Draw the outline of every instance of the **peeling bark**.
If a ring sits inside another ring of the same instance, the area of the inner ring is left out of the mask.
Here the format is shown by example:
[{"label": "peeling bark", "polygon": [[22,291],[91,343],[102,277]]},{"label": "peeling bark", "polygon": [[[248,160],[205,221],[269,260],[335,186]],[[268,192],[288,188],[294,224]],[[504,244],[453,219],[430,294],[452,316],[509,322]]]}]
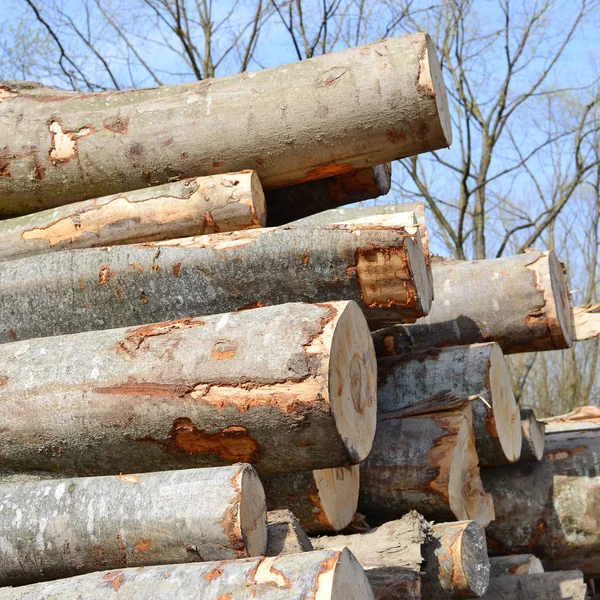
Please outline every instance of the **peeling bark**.
[{"label": "peeling bark", "polygon": [[0,442],[3,469],[13,471],[46,470],[72,475],[133,473],[250,462],[263,474],[327,468],[355,464],[367,456],[374,438],[376,402],[375,361],[370,334],[362,314],[353,301],[315,305],[291,304],[234,313],[154,324],[131,329],[119,329],[6,344],[0,347],[0,375],[7,381],[0,389],[2,411],[2,434]]},{"label": "peeling bark", "polygon": [[508,575],[513,576],[535,574],[544,572],[544,568],[539,558],[532,554],[523,554],[521,555],[514,555],[494,557],[490,558],[490,577],[496,577]]},{"label": "peeling bark", "polygon": [[559,571],[552,573],[546,573],[512,576],[502,576],[491,579],[488,591],[481,599],[485,600],[538,600],[542,599],[563,600],[587,600],[587,589],[581,571]]},{"label": "peeling bark", "polygon": [[545,441],[545,425],[543,421],[537,421],[533,410],[520,408],[522,435],[522,444],[520,460],[522,461],[541,460],[544,453]]},{"label": "peeling bark", "polygon": [[310,551],[314,549],[308,537],[301,527],[297,519],[291,511],[287,510],[276,510],[267,512],[267,541],[266,556],[277,556],[281,554],[292,554]]},{"label": "peeling bark", "polygon": [[569,413],[543,419],[546,431],[550,432],[571,430],[594,429],[600,428],[600,406],[588,406],[577,407]]},{"label": "peeling bark", "polygon": [[592,306],[583,306],[573,307],[572,314],[573,318],[574,338],[575,341],[581,341],[600,336],[600,305],[598,304]]},{"label": "peeling bark", "polygon": [[0,262],[63,250],[152,241],[221,232],[241,230],[264,226],[266,218],[264,193],[254,170],[230,174],[195,178],[76,203],[26,216],[0,221]]}]

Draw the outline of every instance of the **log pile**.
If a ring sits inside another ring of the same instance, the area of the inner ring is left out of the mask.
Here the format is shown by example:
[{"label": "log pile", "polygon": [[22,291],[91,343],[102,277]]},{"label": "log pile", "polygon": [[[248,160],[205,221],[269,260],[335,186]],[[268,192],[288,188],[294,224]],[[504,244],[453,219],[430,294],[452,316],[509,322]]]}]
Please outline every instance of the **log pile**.
[{"label": "log pile", "polygon": [[563,348],[590,334],[593,326],[572,314],[563,270],[554,253],[539,251],[491,261],[451,262],[430,258],[423,204],[345,209],[343,205],[388,193],[393,160],[449,146],[451,139],[449,111],[440,67],[427,34],[404,36],[266,71],[151,90],[77,94],[26,83],[0,83],[0,217],[0,403],[0,599],[170,598],[363,599],[529,598],[559,588],[579,599],[585,592],[582,575],[600,575],[598,536],[592,506],[599,487],[596,426],[580,427],[590,412],[562,418],[578,426],[553,430],[516,402],[504,354]]}]

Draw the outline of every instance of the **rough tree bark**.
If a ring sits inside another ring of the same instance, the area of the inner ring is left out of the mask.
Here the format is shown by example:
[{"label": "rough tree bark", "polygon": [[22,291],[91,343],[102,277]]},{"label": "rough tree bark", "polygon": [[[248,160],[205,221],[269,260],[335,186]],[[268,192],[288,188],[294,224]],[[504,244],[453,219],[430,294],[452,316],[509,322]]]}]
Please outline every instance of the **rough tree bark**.
[{"label": "rough tree bark", "polygon": [[271,69],[229,77],[150,89],[81,94],[47,90],[45,94],[18,93],[4,85],[0,110],[0,175],[0,216],[21,214],[89,198],[165,183],[172,179],[256,169],[264,188],[274,188],[345,173],[443,147],[451,144],[451,123],[444,83],[433,43],[425,33],[397,37]]},{"label": "rough tree bark", "polygon": [[137,600],[149,598],[183,598],[191,600],[255,600],[288,600],[292,598],[314,598],[318,600],[372,600],[373,596],[364,572],[361,566],[348,550],[338,551],[317,551],[277,557],[264,557],[215,562],[158,566],[96,572],[76,577],[15,588],[0,589],[0,600],[56,600],[77,599],[112,600],[117,597],[121,600]]},{"label": "rough tree bark", "polygon": [[552,573],[544,573],[513,576],[507,575],[491,579],[487,593],[482,596],[482,600],[538,600],[542,599],[563,600],[587,600],[587,589],[581,571],[559,571]]},{"label": "rough tree bark", "polygon": [[351,521],[357,509],[359,489],[359,465],[305,472],[286,473],[263,478],[268,511],[289,508],[298,519],[303,529],[309,533],[329,532],[344,529]]},{"label": "rough tree bark", "polygon": [[600,429],[547,433],[544,457],[541,461],[520,463],[503,467],[482,468],[482,476],[485,487],[494,497],[497,518],[486,531],[490,550],[498,554],[532,553],[538,556],[547,570],[580,569],[589,577],[600,577],[600,537],[598,500],[600,496]]},{"label": "rough tree bark", "polygon": [[118,244],[161,240],[228,231],[242,230],[264,226],[266,221],[265,200],[259,180],[254,170],[237,173],[195,178],[153,187],[75,203],[26,216],[0,221],[0,261],[4,261],[69,249],[97,247]]},{"label": "rough tree bark", "polygon": [[372,444],[376,417],[376,368],[371,339],[364,316],[352,301],[317,305],[291,304],[227,314],[148,325],[131,329],[112,330],[5,344],[0,347],[0,402],[2,406],[2,434],[0,442],[3,469],[12,471],[45,470],[75,475],[132,473],[248,462],[264,473],[319,469],[354,464],[366,457]]},{"label": "rough tree bark", "polygon": [[85,249],[38,256],[0,264],[0,342],[136,325],[297,301],[320,302],[355,300],[373,323],[415,319],[428,311],[431,304],[431,289],[418,231],[410,233],[399,227],[334,225],[317,229],[284,227],[218,234],[131,246]]},{"label": "rough tree bark", "polygon": [[140,566],[229,559],[264,555],[267,542],[266,509],[262,486],[254,469],[246,464],[227,467],[143,474],[53,480],[0,486],[0,504],[3,508],[0,517],[0,586],[19,585],[61,578],[101,570]]},{"label": "rough tree bark", "polygon": [[442,412],[403,418],[391,418],[382,413],[378,415],[377,428],[372,450],[368,457],[361,465],[361,484],[359,498],[359,510],[370,520],[381,522],[399,517],[413,509],[417,510],[430,520],[441,521],[456,520],[473,520],[483,526],[487,526],[494,515],[492,497],[484,492],[481,483],[472,425],[472,405],[468,403],[462,407]]},{"label": "rough tree bark", "polygon": [[473,424],[477,453],[481,465],[503,464],[516,461],[521,453],[521,421],[505,359],[498,344],[489,343],[428,350],[378,359],[378,410],[382,413],[392,413],[398,416],[444,410],[445,404],[444,395],[449,393],[460,399],[472,398]]},{"label": "rough tree bark", "polygon": [[497,341],[505,354],[569,348],[574,340],[569,294],[562,267],[554,253],[534,250],[521,255],[490,260],[472,261],[437,260],[432,263],[434,294],[440,301],[434,302],[428,316],[409,326],[398,325],[373,333],[377,356],[385,356],[432,347],[439,347]]},{"label": "rough tree bark", "polygon": [[292,554],[310,551],[314,549],[308,537],[300,525],[297,519],[290,510],[281,510],[269,511],[267,514],[267,541],[266,556],[277,556],[281,554]]},{"label": "rough tree bark", "polygon": [[516,576],[517,575],[525,575],[545,572],[543,566],[539,558],[532,554],[522,554],[520,555],[514,555],[494,557],[490,557],[490,577],[496,577],[508,575]]},{"label": "rough tree bark", "polygon": [[545,442],[545,423],[536,419],[533,409],[520,408],[522,435],[522,440],[521,455],[519,460],[524,461],[541,460],[544,452]]},{"label": "rough tree bark", "polygon": [[336,207],[382,196],[389,192],[391,184],[392,163],[387,163],[377,166],[341,174],[323,179],[315,180],[291,186],[268,190],[266,194],[267,216],[267,227],[276,226],[291,222]]}]

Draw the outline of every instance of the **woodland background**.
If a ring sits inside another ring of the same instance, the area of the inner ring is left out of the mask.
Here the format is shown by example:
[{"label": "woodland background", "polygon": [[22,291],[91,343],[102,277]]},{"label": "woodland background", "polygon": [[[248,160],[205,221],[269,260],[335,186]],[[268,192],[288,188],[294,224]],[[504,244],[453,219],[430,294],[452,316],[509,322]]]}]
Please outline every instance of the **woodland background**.
[{"label": "woodland background", "polygon": [[[454,141],[452,148],[395,163],[393,191],[379,203],[425,201],[433,252],[471,260],[521,253],[528,247],[554,249],[568,268],[573,304],[599,304],[600,283],[600,0],[120,0],[1,0],[3,19],[0,25],[0,79],[35,80],[58,88],[85,91],[148,87],[221,76],[278,65],[404,33],[427,30],[437,45],[452,108]],[[521,402],[545,414],[565,412],[580,404],[600,404],[600,339],[596,338],[565,351],[517,355],[510,358],[515,390]]]}]

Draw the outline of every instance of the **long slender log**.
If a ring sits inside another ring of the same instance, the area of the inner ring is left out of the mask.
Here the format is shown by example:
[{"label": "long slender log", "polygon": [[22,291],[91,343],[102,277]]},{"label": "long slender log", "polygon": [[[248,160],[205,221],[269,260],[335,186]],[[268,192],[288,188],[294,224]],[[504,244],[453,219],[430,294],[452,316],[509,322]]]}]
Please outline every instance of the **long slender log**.
[{"label": "long slender log", "polygon": [[313,598],[317,600],[371,600],[373,596],[364,572],[361,566],[348,550],[311,552],[275,557],[265,557],[190,564],[166,565],[97,572],[70,578],[15,588],[0,588],[0,599],[21,600],[74,600],[78,598],[100,600],[118,598],[122,600],[144,600],[158,598],[201,600],[255,600],[288,600],[292,598]]},{"label": "long slender log", "polygon": [[266,221],[265,200],[261,185],[254,170],[245,172],[194,178],[145,189],[79,202],[21,217],[0,221],[0,262],[68,249],[85,248],[178,238],[227,231],[242,230],[264,226]]},{"label": "long slender log", "polygon": [[600,535],[598,505],[600,494],[600,429],[546,433],[545,457],[539,462],[518,463],[503,467],[482,468],[482,476],[485,487],[493,495],[496,508],[496,519],[486,531],[490,550],[497,554],[532,553],[539,557],[547,570],[580,569],[589,577],[600,577]]},{"label": "long slender log", "polygon": [[263,474],[317,469],[354,464],[365,458],[371,448],[376,420],[375,360],[370,335],[362,313],[352,301],[317,305],[289,304],[227,314],[155,324],[131,329],[112,330],[5,344],[0,349],[0,402],[2,406],[2,434],[0,444],[4,470],[47,470],[70,474],[119,474],[250,462]]},{"label": "long slender log", "polygon": [[574,337],[575,341],[581,341],[600,336],[600,303],[590,306],[583,306],[573,307],[572,312],[573,317]]},{"label": "long slender log", "polygon": [[587,600],[587,589],[581,571],[559,571],[557,572],[513,576],[507,575],[491,579],[488,591],[481,599],[485,600],[538,600],[542,599],[563,600]]},{"label": "long slender log", "polygon": [[101,570],[141,566],[239,558],[264,555],[267,542],[266,509],[261,483],[252,467],[240,464],[228,467],[106,477],[92,477],[0,485],[0,504],[3,508],[0,514],[0,586],[19,585],[60,578]]},{"label": "long slender log", "polygon": [[545,442],[545,426],[544,422],[536,420],[534,410],[521,408],[520,411],[522,435],[522,443],[520,459],[522,461],[541,460],[544,452]]},{"label": "long slender log", "polygon": [[397,37],[271,69],[229,77],[150,89],[84,94],[47,90],[47,94],[15,92],[5,86],[0,109],[0,175],[0,216],[21,214],[89,198],[165,183],[172,179],[256,169],[265,188],[273,188],[336,175],[451,145],[451,123],[444,83],[433,43],[425,33]]},{"label": "long slender log", "polygon": [[417,510],[430,520],[441,521],[456,520],[473,520],[485,527],[494,517],[493,498],[482,489],[472,424],[472,405],[468,403],[462,407],[440,413],[435,413],[404,418],[391,418],[379,413],[376,432],[371,453],[361,465],[361,485],[359,497],[359,510],[370,519],[379,522],[397,518],[413,509]]},{"label": "long slender log", "polygon": [[277,226],[337,207],[379,197],[388,193],[391,186],[392,163],[386,163],[371,168],[354,171],[322,179],[315,180],[291,186],[268,190],[266,194],[267,216],[267,226]]},{"label": "long slender log", "polygon": [[522,554],[520,555],[514,555],[494,557],[490,557],[490,577],[496,577],[508,575],[516,576],[540,573],[544,573],[544,568],[539,558],[532,554]]},{"label": "long slender log", "polygon": [[435,301],[428,316],[409,326],[397,325],[373,333],[377,356],[385,356],[433,347],[441,347],[494,341],[499,343],[505,354],[569,348],[574,340],[569,294],[562,267],[554,253],[534,250],[517,256],[481,261],[461,261],[439,260],[432,263]]},{"label": "long slender log", "polygon": [[356,511],[359,491],[359,465],[343,467],[305,472],[284,473],[263,478],[268,511],[288,508],[296,515],[303,529],[310,534],[337,531],[345,528],[351,521]]},{"label": "long slender log", "polygon": [[577,408],[569,413],[543,419],[546,431],[550,432],[559,431],[589,429],[596,429],[600,428],[600,406],[583,406]]},{"label": "long slender log", "polygon": [[314,549],[307,535],[301,527],[299,522],[295,516],[291,511],[285,509],[281,510],[269,511],[267,514],[267,541],[266,556],[277,556],[281,554],[292,554],[310,551]]},{"label": "long slender log", "polygon": [[138,245],[78,250],[38,256],[0,264],[0,342],[136,325],[291,302],[326,302],[340,300],[356,300],[371,323],[413,319],[429,310],[432,295],[418,232],[394,227],[335,225],[317,229],[284,227],[218,234]]},{"label": "long slender log", "polygon": [[498,344],[490,343],[428,350],[383,358],[378,361],[378,410],[383,413],[393,413],[399,416],[443,409],[445,402],[439,402],[440,397],[449,392],[458,398],[472,398],[473,424],[477,452],[481,466],[515,462],[520,456],[522,439],[520,417],[505,359]]}]

